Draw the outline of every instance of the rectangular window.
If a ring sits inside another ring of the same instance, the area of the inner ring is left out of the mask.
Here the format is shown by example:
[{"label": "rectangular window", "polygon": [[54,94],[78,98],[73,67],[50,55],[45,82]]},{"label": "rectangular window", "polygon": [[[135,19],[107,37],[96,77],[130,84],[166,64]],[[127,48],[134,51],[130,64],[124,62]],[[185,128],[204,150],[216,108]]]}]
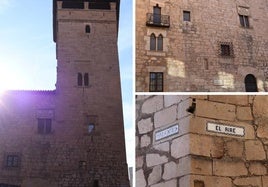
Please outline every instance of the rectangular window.
[{"label": "rectangular window", "polygon": [[38,119],[38,133],[41,134],[47,134],[51,133],[51,129],[52,121],[51,119]]},{"label": "rectangular window", "polygon": [[6,158],[6,167],[11,168],[15,168],[19,167],[19,156],[17,155],[7,155]]},{"label": "rectangular window", "polygon": [[161,72],[150,72],[150,80],[149,91],[152,92],[163,92],[163,73]]},{"label": "rectangular window", "polygon": [[226,44],[221,44],[221,55],[224,56],[230,56],[231,52],[230,54],[230,46]]},{"label": "rectangular window", "polygon": [[232,42],[219,42],[219,55],[222,57],[234,57],[234,54]]},{"label": "rectangular window", "polygon": [[191,21],[190,16],[190,11],[183,11],[183,21],[189,21],[190,22]]},{"label": "rectangular window", "polygon": [[84,9],[84,2],[82,1],[76,1],[72,0],[74,1],[63,1],[62,4],[62,8],[67,9]]},{"label": "rectangular window", "polygon": [[243,15],[239,15],[240,23],[242,27],[249,28],[249,20],[248,16]]},{"label": "rectangular window", "polygon": [[21,186],[7,184],[0,183],[0,187],[19,187]]}]

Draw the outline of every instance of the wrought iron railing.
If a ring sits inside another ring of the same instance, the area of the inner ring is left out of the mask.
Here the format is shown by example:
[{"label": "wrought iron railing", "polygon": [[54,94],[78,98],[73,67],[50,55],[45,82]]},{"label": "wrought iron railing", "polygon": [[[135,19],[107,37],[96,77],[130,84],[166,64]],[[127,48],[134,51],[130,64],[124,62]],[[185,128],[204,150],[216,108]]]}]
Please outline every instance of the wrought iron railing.
[{"label": "wrought iron railing", "polygon": [[156,14],[151,13],[147,13],[147,17],[146,24],[148,26],[152,26],[165,27],[169,27],[170,25],[170,16],[166,15]]}]

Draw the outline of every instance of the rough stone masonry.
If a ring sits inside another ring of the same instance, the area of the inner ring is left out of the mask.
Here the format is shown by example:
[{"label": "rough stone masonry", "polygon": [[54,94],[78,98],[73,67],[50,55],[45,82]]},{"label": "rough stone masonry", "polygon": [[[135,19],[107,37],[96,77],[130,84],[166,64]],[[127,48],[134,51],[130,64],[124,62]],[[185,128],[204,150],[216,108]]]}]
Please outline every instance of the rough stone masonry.
[{"label": "rough stone masonry", "polygon": [[[268,175],[267,171],[268,167],[268,96],[248,96],[244,95],[232,96],[211,95],[207,96],[137,96],[136,103],[136,186],[143,187],[268,187]],[[156,141],[156,133],[161,133]],[[176,125],[178,125],[178,130],[175,129]]]}]

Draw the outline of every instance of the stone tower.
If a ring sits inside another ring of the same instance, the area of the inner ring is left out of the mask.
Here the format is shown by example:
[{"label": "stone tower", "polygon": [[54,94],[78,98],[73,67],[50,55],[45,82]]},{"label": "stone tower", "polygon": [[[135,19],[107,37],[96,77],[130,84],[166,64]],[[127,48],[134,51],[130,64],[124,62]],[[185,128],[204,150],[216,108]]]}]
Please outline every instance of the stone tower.
[{"label": "stone tower", "polygon": [[56,44],[57,70],[57,77],[56,90],[50,91],[9,91],[0,97],[0,136],[0,159],[2,164],[0,172],[0,186],[25,187],[51,187],[64,186],[76,187],[80,186],[95,187],[129,187],[128,170],[126,159],[121,92],[117,44],[119,10],[120,0],[113,0],[89,1],[53,0],[53,16],[54,40]]}]

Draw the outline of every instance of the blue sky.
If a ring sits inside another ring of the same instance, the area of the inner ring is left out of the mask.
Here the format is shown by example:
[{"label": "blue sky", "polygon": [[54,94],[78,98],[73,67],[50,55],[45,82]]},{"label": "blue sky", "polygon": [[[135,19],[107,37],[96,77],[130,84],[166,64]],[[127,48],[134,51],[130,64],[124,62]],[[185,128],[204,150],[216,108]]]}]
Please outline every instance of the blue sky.
[{"label": "blue sky", "polygon": [[[52,35],[52,0],[43,0],[39,1],[27,0],[20,1],[16,0],[0,0],[0,85],[0,89],[48,90],[55,89],[56,77],[56,61],[55,44]],[[135,147],[133,117],[133,106],[132,102],[133,94],[133,89],[132,52],[133,48],[132,44],[133,38],[132,20],[133,20],[132,8],[133,4],[132,0],[121,0],[119,38],[118,44],[119,48],[119,53],[123,102],[126,139],[129,166],[134,166],[134,151]]]}]

